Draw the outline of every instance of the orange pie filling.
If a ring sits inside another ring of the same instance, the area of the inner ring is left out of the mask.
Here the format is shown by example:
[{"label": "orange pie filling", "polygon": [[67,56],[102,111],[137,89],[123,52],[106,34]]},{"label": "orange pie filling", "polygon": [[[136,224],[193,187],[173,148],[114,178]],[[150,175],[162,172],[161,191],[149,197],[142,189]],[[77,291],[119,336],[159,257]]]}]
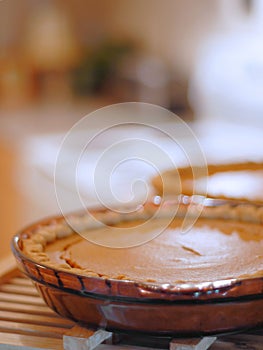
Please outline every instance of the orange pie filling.
[{"label": "orange pie filling", "polygon": [[182,233],[182,218],[176,217],[168,224],[164,218],[151,218],[145,227],[142,220],[124,223],[121,221],[110,226],[86,228],[93,235],[101,235],[110,234],[118,229],[125,235],[126,228],[132,225],[137,234],[146,234],[156,226],[163,227],[162,232],[155,238],[140,246],[128,248],[109,248],[92,243],[70,229],[64,221],[41,226],[31,235],[23,240],[23,252],[36,261],[52,267],[90,276],[158,283],[185,283],[208,282],[233,278],[263,275],[263,208],[248,205],[237,207],[231,207],[227,205],[218,208],[205,208],[201,216],[187,232]]}]

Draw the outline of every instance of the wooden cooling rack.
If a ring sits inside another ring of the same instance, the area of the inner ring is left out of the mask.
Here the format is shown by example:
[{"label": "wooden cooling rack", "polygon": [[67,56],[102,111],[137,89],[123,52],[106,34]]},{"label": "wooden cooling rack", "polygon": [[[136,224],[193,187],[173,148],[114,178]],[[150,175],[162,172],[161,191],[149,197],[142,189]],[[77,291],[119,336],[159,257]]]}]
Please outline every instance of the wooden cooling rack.
[{"label": "wooden cooling rack", "polygon": [[[119,335],[114,337],[110,332],[100,331],[95,332],[77,325],[71,321],[62,318],[46,306],[29,279],[22,275],[18,270],[12,256],[0,262],[0,349],[13,350],[29,349],[33,350],[42,349],[51,349],[53,350],[65,348],[67,350],[90,349],[97,345],[97,350],[118,350],[122,349],[131,350],[162,348],[178,350],[203,350],[209,347],[209,350],[235,350],[240,349],[259,350],[263,349],[263,330],[256,330],[246,333],[225,336],[212,339],[211,337],[201,339],[181,340],[176,339],[169,342],[164,348],[162,343],[158,344],[156,340],[151,342],[148,346],[143,336],[136,337]],[[106,339],[108,339],[105,344],[98,345]]]},{"label": "wooden cooling rack", "polygon": [[68,330],[74,326],[73,322],[64,319],[60,317],[47,307],[44,302],[39,296],[35,288],[32,284],[30,280],[23,276],[17,269],[14,259],[11,257],[4,260],[0,263],[0,349],[26,349],[30,348],[37,349],[63,349],[63,334]]}]

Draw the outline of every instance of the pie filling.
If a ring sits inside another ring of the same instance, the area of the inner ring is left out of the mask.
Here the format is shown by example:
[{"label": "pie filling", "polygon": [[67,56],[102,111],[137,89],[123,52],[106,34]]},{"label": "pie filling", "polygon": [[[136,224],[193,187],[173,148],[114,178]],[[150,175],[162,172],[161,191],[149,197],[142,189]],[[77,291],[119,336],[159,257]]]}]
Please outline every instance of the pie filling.
[{"label": "pie filling", "polygon": [[[29,255],[39,261],[51,266],[89,275],[110,278],[159,283],[189,283],[210,282],[232,278],[238,278],[263,274],[263,226],[256,220],[250,222],[243,220],[228,220],[200,217],[196,222],[186,233],[181,233],[182,218],[175,218],[168,226],[163,218],[149,220],[148,228],[143,230],[140,234],[144,234],[148,230],[152,230],[156,224],[164,226],[164,230],[157,237],[146,243],[136,247],[117,249],[100,246],[90,242],[78,234],[69,231],[60,238],[53,239],[46,233],[44,225],[36,234],[23,241],[23,250]],[[106,228],[91,229],[92,234],[105,235],[110,228],[106,225]],[[121,227],[125,236],[125,226],[116,223],[112,227],[117,229]],[[141,227],[139,220],[136,227],[133,223],[133,229],[140,233]],[[48,227],[48,233],[52,232],[52,228]]]}]

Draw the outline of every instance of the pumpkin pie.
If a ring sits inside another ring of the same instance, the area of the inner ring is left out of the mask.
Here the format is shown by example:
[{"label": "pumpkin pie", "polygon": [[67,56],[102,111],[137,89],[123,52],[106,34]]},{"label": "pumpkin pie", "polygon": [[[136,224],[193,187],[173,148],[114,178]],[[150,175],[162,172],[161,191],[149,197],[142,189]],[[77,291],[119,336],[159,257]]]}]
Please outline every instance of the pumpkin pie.
[{"label": "pumpkin pie", "polygon": [[263,202],[263,163],[244,162],[244,163],[214,165],[210,164],[207,168],[189,167],[184,167],[176,169],[170,169],[157,176],[152,179],[152,184],[157,194],[166,196],[167,195],[177,195],[182,194],[190,196],[194,194],[206,195],[208,197],[212,198],[258,202],[262,204]]},{"label": "pumpkin pie", "polygon": [[[251,276],[263,275],[263,207],[248,204],[236,205],[226,203],[218,206],[205,205],[201,214],[186,232],[182,233],[182,226],[188,205],[180,205],[175,217],[168,221],[169,205],[165,206],[156,217],[156,206],[152,204],[146,205],[144,209],[132,214],[132,217],[127,214],[118,213],[114,216],[109,210],[99,211],[94,213],[97,219],[97,225],[90,218],[90,213],[73,215],[74,229],[61,217],[44,222],[32,230],[27,231],[22,237],[22,252],[38,264],[77,274],[101,278],[165,284],[206,282]],[[126,248],[112,248],[92,243],[88,237],[110,234],[118,229],[124,236],[128,227],[132,227],[136,234],[144,235],[157,227],[163,227],[159,235],[142,245]]]}]

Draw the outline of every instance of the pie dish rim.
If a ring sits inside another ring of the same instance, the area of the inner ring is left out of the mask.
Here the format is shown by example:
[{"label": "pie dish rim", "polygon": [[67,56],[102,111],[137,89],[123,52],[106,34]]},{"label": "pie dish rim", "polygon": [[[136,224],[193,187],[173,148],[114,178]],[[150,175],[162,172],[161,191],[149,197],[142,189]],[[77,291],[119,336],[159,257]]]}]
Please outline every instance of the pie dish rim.
[{"label": "pie dish rim", "polygon": [[[124,279],[117,279],[105,277],[96,277],[63,269],[40,262],[25,254],[21,246],[21,242],[24,237],[34,231],[40,225],[44,225],[53,221],[58,222],[62,219],[62,216],[55,216],[39,221],[34,224],[29,226],[14,236],[11,245],[14,256],[15,255],[19,268],[34,281],[46,285],[73,293],[90,295],[98,297],[114,299],[119,298],[128,300],[151,301],[155,300],[164,301],[187,302],[209,302],[212,300],[229,300],[237,298],[254,298],[263,297],[263,270],[261,275],[227,279],[212,282],[188,283],[177,283],[169,284],[165,283],[141,282]],[[237,201],[230,201],[207,198],[204,206],[208,211],[209,217],[209,210],[219,209],[218,212],[224,215],[231,209],[236,213],[240,207],[245,214],[248,209],[263,209],[262,207],[255,203],[248,204]],[[182,203],[182,198],[167,201],[168,206],[178,202]],[[94,209],[95,212],[104,212],[105,208]],[[188,204],[182,204],[188,206],[192,197],[188,197]],[[78,216],[80,211],[73,214]],[[153,203],[148,203],[145,205],[153,205]],[[186,202],[185,197],[184,195],[184,203]]]}]

